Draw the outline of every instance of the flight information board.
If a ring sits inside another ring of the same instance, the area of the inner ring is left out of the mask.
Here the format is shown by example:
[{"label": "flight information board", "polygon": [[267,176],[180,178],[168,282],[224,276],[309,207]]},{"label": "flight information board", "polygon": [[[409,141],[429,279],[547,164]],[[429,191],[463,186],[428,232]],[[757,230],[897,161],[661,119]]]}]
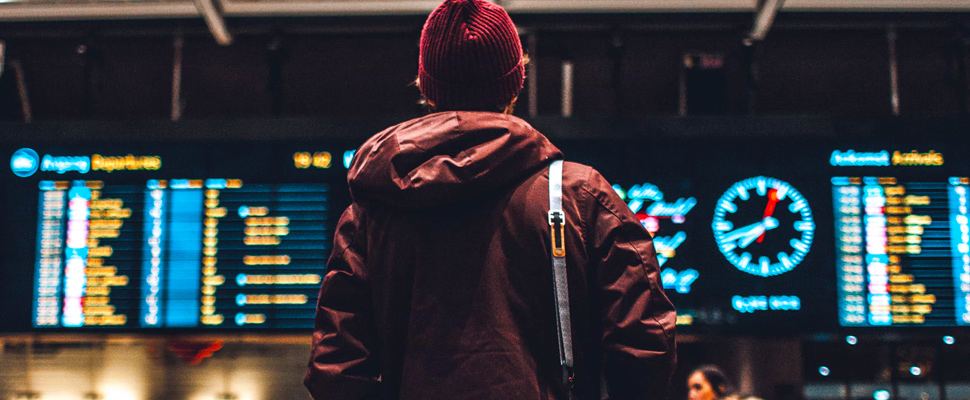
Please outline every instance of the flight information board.
[{"label": "flight information board", "polygon": [[949,327],[967,325],[970,284],[966,204],[968,162],[966,146],[943,143],[914,143],[896,144],[850,143],[861,151],[846,149],[845,144],[791,141],[769,144],[753,140],[725,139],[692,146],[676,141],[650,143],[665,150],[647,158],[637,146],[607,150],[588,145],[563,150],[567,155],[612,151],[612,157],[591,157],[578,160],[597,166],[614,185],[614,189],[654,238],[664,289],[678,310],[677,324],[684,333],[786,333],[834,331],[857,327]]},{"label": "flight information board", "polygon": [[40,181],[40,190],[34,320],[35,327],[88,327],[93,326],[186,328],[267,325],[279,328],[304,327],[313,316],[312,300],[318,290],[330,240],[327,227],[328,184],[245,184],[239,179],[149,180],[144,187],[125,185],[107,185],[102,181]]},{"label": "flight information board", "polygon": [[968,177],[955,177],[935,182],[914,182],[891,177],[870,177],[836,177],[832,179],[836,230],[836,259],[839,293],[839,321],[845,326],[925,325],[929,326],[970,325],[970,253],[968,249]]},{"label": "flight information board", "polygon": [[[173,148],[152,149],[147,157],[122,149],[117,156],[51,149],[21,148],[13,152],[10,165],[14,179],[6,185],[5,238],[5,270],[18,272],[18,283],[27,284],[21,277],[31,276],[30,328],[44,330],[56,329],[171,330],[218,329],[311,329],[316,300],[332,244],[332,222],[347,203],[346,194],[332,192],[333,183],[344,184],[346,169],[330,152],[261,147],[235,149],[227,153],[248,155],[232,163],[226,161],[226,148],[188,152]],[[3,302],[20,302],[20,296],[12,300],[8,291]],[[30,263],[33,275],[21,272]],[[176,178],[197,173],[199,178]],[[212,159],[224,160],[209,168]]]},{"label": "flight information board", "polygon": [[[726,137],[699,141],[677,138],[555,141],[568,160],[594,166],[613,186],[614,191],[652,236],[664,291],[678,309],[677,323],[682,333],[792,334],[924,326],[943,327],[970,326],[970,143],[949,137],[925,138],[914,135],[909,141],[789,139]],[[357,142],[340,143],[258,143],[203,146],[139,145],[37,147],[21,143],[1,149],[10,162],[0,166],[0,253],[0,279],[7,283],[0,296],[2,331],[100,330],[104,331],[305,330],[312,328],[316,301],[332,245],[334,224],[351,200],[345,179]]]}]

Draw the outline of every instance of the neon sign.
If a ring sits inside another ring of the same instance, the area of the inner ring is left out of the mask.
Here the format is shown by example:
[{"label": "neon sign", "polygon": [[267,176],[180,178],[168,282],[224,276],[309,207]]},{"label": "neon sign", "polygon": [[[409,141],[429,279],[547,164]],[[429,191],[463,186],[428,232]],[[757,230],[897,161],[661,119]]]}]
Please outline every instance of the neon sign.
[{"label": "neon sign", "polygon": [[942,166],[944,163],[943,155],[932,150],[926,153],[920,153],[915,150],[907,153],[903,153],[899,151],[894,151],[892,158],[892,165],[917,166]]},{"label": "neon sign", "polygon": [[663,266],[667,259],[672,258],[675,254],[675,250],[686,240],[687,236],[685,232],[677,232],[674,236],[666,237],[659,237],[661,236],[654,237],[654,244],[657,255],[659,266]]},{"label": "neon sign", "polygon": [[22,148],[14,152],[11,161],[11,168],[15,175],[22,177],[29,177],[39,170],[45,172],[55,172],[59,174],[63,174],[73,171],[83,174],[93,171],[111,172],[121,170],[147,170],[151,171],[160,170],[162,163],[161,157],[156,155],[146,156],[136,156],[132,154],[121,156],[103,156],[99,154],[94,154],[90,156],[54,156],[46,153],[42,158],[33,150],[29,148]]},{"label": "neon sign", "polygon": [[742,313],[753,313],[756,311],[765,311],[769,310],[784,311],[795,311],[800,310],[801,303],[799,296],[733,296],[731,302],[734,309]]},{"label": "neon sign", "polygon": [[[628,208],[636,215],[651,234],[655,234],[659,229],[659,218],[670,218],[673,223],[680,224],[686,221],[686,216],[696,204],[696,199],[692,197],[680,198],[673,202],[665,202],[663,193],[657,186],[650,183],[645,183],[632,186],[629,190],[625,191],[618,185],[611,186],[619,197],[627,202]],[[641,212],[647,202],[653,202],[647,207],[645,212]]]},{"label": "neon sign", "polygon": [[693,269],[689,269],[678,272],[670,268],[666,268],[661,273],[661,278],[664,289],[674,289],[679,293],[685,294],[690,292],[692,283],[699,277],[699,272]]},{"label": "neon sign", "polygon": [[851,149],[844,151],[835,150],[831,153],[830,160],[831,166],[942,166],[944,163],[944,158],[942,154],[931,150],[925,153],[921,153],[915,150],[909,152],[893,151],[891,156],[889,150],[884,150],[876,152],[857,152]]},{"label": "neon sign", "polygon": [[90,171],[91,162],[89,157],[85,156],[58,156],[44,155],[41,161],[41,165],[40,170],[47,172],[56,172],[60,174],[72,171],[76,171],[83,174]]},{"label": "neon sign", "polygon": [[349,169],[353,159],[356,152],[356,150],[348,150],[344,152],[343,157],[343,164],[345,168]]},{"label": "neon sign", "polygon": [[27,177],[32,175],[37,171],[39,158],[38,154],[33,150],[29,148],[23,148],[16,151],[11,158],[11,168],[15,175],[22,177]]},{"label": "neon sign", "polygon": [[645,183],[640,185],[635,185],[626,193],[631,199],[650,200],[658,201],[663,199],[663,192],[655,185],[649,183]]},{"label": "neon sign", "polygon": [[673,203],[666,203],[660,199],[647,208],[647,214],[652,216],[661,217],[669,217],[674,218],[683,222],[687,214],[697,203],[695,198],[692,197],[688,198],[681,198]]},{"label": "neon sign", "polygon": [[[631,186],[627,191],[619,185],[612,185],[613,189],[622,200],[627,201],[628,208],[635,214],[642,224],[653,236],[653,244],[657,254],[658,266],[663,266],[667,261],[675,256],[677,249],[687,240],[687,232],[679,231],[671,236],[655,236],[660,229],[660,219],[669,218],[674,224],[683,224],[686,220],[686,215],[698,204],[694,197],[679,198],[675,201],[669,202],[664,201],[664,193],[655,185],[648,182]],[[662,269],[661,276],[664,289],[673,289],[680,293],[689,293],[692,284],[699,276],[698,270],[688,269],[679,272],[671,268]]]},{"label": "neon sign", "polygon": [[306,169],[312,166],[319,169],[328,169],[332,166],[332,154],[326,151],[316,152],[312,154],[308,152],[298,152],[293,154],[294,166],[299,169]]},{"label": "neon sign", "polygon": [[157,156],[135,156],[131,154],[123,156],[102,156],[99,154],[93,154],[90,159],[90,170],[112,172],[116,170],[148,170],[152,171],[160,169],[162,164],[161,157]]},{"label": "neon sign", "polygon": [[830,164],[833,166],[890,166],[890,160],[889,152],[884,150],[879,152],[857,152],[851,149],[843,152],[838,150],[833,151],[830,158]]}]

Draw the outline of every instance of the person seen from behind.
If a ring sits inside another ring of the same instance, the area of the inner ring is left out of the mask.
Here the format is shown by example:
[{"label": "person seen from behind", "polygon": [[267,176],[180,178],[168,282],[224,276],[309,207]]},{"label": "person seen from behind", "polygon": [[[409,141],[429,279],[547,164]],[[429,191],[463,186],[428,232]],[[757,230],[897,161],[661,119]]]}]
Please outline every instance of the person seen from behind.
[{"label": "person seen from behind", "polygon": [[530,124],[509,114],[525,79],[525,62],[517,30],[505,10],[484,0],[447,0],[430,14],[421,34],[418,85],[433,113],[386,129],[359,147],[347,176],[353,200],[336,225],[333,249],[321,287],[305,384],[314,400],[380,399],[385,400],[601,400],[601,389],[613,400],[664,400],[675,363],[675,311],[662,289],[652,237],[599,173],[587,166],[566,161],[562,169],[563,232],[574,365],[572,387],[564,383],[552,263],[549,166],[564,155]]}]

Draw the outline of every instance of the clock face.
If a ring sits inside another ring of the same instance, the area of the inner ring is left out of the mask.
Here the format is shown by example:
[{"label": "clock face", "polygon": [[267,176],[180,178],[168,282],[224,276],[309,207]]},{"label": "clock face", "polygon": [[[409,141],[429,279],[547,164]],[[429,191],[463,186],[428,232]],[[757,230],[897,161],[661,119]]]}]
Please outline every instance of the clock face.
[{"label": "clock face", "polygon": [[717,245],[727,260],[740,270],[754,275],[767,277],[782,274],[796,267],[810,250],[815,230],[815,223],[807,200],[790,184],[774,178],[760,176],[743,180],[732,185],[717,201],[712,226]]}]

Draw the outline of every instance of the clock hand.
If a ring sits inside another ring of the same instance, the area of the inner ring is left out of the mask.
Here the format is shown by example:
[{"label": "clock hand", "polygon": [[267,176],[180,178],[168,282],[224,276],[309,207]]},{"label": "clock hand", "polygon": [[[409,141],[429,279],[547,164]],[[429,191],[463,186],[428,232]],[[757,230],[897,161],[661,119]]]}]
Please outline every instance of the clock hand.
[{"label": "clock hand", "polygon": [[[763,218],[768,218],[772,215],[776,205],[778,201],[777,193],[777,189],[770,189],[768,192],[768,198],[769,200],[764,213]],[[764,240],[764,231],[762,234],[757,238],[757,242],[760,243]]]},{"label": "clock hand", "polygon": [[758,229],[754,230],[744,237],[738,240],[738,246],[741,248],[745,248],[755,241],[759,236],[763,235],[765,229],[762,224],[758,224]]},{"label": "clock hand", "polygon": [[758,237],[762,237],[767,230],[770,230],[778,227],[778,220],[772,217],[767,217],[760,223],[758,223],[756,229],[752,230],[749,234],[737,241],[740,248],[745,248],[754,242]]},{"label": "clock hand", "polygon": [[762,228],[763,221],[746,226],[742,227],[730,232],[725,234],[722,239],[725,242],[731,242],[744,237],[748,236],[752,231],[757,230]]}]

